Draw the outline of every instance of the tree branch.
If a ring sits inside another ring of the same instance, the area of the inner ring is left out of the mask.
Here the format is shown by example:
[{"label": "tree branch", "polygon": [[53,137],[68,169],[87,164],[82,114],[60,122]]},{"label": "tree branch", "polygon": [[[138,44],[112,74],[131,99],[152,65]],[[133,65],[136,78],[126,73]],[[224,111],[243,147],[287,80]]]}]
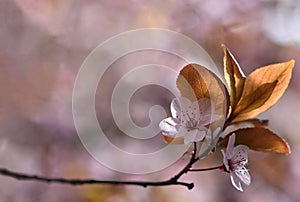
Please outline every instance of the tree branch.
[{"label": "tree branch", "polygon": [[108,180],[86,179],[77,179],[55,178],[36,175],[32,175],[19,172],[12,171],[5,168],[0,168],[0,175],[6,176],[14,178],[18,180],[25,180],[30,181],[28,180],[50,183],[58,183],[72,185],[76,186],[81,185],[105,184],[118,185],[133,185],[145,187],[152,186],[162,186],[177,185],[181,185],[187,187],[188,189],[192,189],[194,187],[194,183],[188,183],[179,181],[179,178],[184,174],[188,172],[193,164],[200,159],[196,157],[197,147],[196,143],[194,143],[194,148],[192,156],[188,164],[177,174],[173,177],[168,180],[158,181],[122,181]]},{"label": "tree branch", "polygon": [[172,178],[170,180],[160,181],[121,181],[107,180],[85,179],[76,179],[54,178],[35,175],[31,175],[12,171],[9,170],[4,168],[0,168],[0,174],[4,176],[8,176],[14,178],[18,180],[30,180],[43,182],[52,183],[58,183],[72,185],[76,186],[77,185],[85,185],[102,184],[123,185],[135,185],[144,187],[151,186],[158,186],[177,185],[181,185],[185,186],[189,189],[193,189],[194,185],[193,183],[187,183],[178,181]]}]

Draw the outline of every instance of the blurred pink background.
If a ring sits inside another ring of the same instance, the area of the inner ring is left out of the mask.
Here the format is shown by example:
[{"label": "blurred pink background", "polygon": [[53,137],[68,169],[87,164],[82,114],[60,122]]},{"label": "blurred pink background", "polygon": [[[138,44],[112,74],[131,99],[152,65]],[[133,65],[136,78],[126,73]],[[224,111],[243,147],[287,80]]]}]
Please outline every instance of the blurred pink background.
[{"label": "blurred pink background", "polygon": [[[0,202],[17,201],[27,202],[36,201],[50,202],[60,201],[89,202],[108,201],[120,202],[180,201],[248,201],[281,202],[300,201],[300,127],[300,70],[298,66],[300,59],[300,2],[296,0],[280,1],[265,0],[241,1],[228,0],[220,1],[189,0],[185,1],[130,0],[102,1],[90,0],[84,1],[76,0],[1,0],[0,5],[0,93],[0,166],[18,171],[49,176],[76,178],[92,177],[101,179],[140,180],[152,180],[167,179],[177,172],[187,160],[187,156],[169,168],[159,172],[143,176],[127,175],[115,172],[101,165],[90,156],[79,140],[73,122],[71,109],[73,84],[77,73],[86,56],[99,44],[119,33],[138,28],[167,28],[188,36],[200,44],[210,55],[222,71],[222,56],[221,43],[225,43],[239,62],[247,75],[259,66],[295,59],[296,63],[289,88],[277,104],[259,117],[270,120],[270,129],[285,138],[290,143],[292,154],[287,156],[257,152],[250,152],[250,170],[253,182],[242,194],[231,186],[229,175],[215,171],[200,173],[193,173],[183,176],[182,180],[195,182],[195,188],[190,191],[183,187],[176,186],[153,188],[145,188],[130,186],[92,186],[74,187],[66,185],[19,181],[6,177],[0,176]],[[172,95],[150,87],[137,98],[134,107],[138,109],[148,106],[153,102],[157,103],[168,109]],[[110,114],[106,112],[107,103],[98,101],[96,105],[103,126],[110,133],[116,134],[117,129]],[[99,89],[98,95],[109,98],[114,82],[104,78],[105,89]],[[196,167],[206,167],[218,164],[221,156],[217,153],[215,158],[207,159],[198,163]],[[179,64],[155,52],[152,61],[175,65]],[[115,79],[121,77],[117,68],[109,73],[109,78]],[[163,143],[159,137],[148,146],[151,148]],[[148,121],[144,112],[136,115]],[[147,98],[147,91],[153,94],[152,100]],[[157,75],[158,79],[164,79],[165,75]],[[126,147],[140,147],[135,144]],[[111,139],[118,139],[117,134]]]}]

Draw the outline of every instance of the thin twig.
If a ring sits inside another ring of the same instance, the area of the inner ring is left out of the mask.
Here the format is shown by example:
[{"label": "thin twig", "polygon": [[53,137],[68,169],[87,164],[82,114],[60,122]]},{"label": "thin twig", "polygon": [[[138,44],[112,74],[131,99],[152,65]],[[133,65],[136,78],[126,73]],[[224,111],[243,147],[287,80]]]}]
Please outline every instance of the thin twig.
[{"label": "thin twig", "polygon": [[121,181],[107,180],[85,179],[76,179],[54,178],[35,175],[31,175],[12,171],[9,170],[4,168],[0,168],[0,174],[4,176],[8,176],[19,180],[33,180],[42,182],[53,183],[57,183],[73,185],[83,185],[102,184],[123,185],[136,185],[145,187],[150,186],[156,186],[177,185],[181,185],[185,186],[189,189],[193,189],[193,183],[187,183],[173,180],[172,177],[170,180],[160,181]]},{"label": "thin twig", "polygon": [[198,143],[194,142],[194,148],[192,156],[189,162],[178,174],[173,177],[174,179],[178,180],[183,174],[187,173],[192,166],[197,160],[198,162],[198,159],[200,158],[196,157],[197,149],[197,144]]},{"label": "thin twig", "polygon": [[222,166],[218,166],[209,168],[196,169],[192,169],[192,168],[187,171],[189,172],[198,172],[207,171],[219,169],[223,169],[224,167],[224,165],[220,165]]},{"label": "thin twig", "polygon": [[58,183],[72,185],[76,186],[77,185],[87,185],[100,184],[123,185],[133,185],[145,187],[152,186],[159,186],[180,185],[185,186],[189,189],[192,189],[194,187],[194,183],[189,183],[178,181],[181,176],[187,172],[190,171],[191,166],[199,159],[196,155],[197,150],[196,143],[194,143],[194,148],[192,156],[188,164],[176,175],[168,180],[158,181],[126,181],[108,180],[86,179],[77,179],[55,178],[36,175],[32,175],[19,172],[12,171],[5,168],[0,168],[0,175],[6,176],[14,178],[18,180],[30,180],[51,183]]}]

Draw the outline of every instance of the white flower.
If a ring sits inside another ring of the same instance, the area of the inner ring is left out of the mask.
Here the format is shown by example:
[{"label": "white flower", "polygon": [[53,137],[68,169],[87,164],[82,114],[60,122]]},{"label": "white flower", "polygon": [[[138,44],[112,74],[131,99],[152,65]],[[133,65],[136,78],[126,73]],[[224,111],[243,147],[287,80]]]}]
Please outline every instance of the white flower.
[{"label": "white flower", "polygon": [[207,130],[206,126],[211,123],[221,118],[219,116],[214,114],[214,107],[213,109],[210,99],[204,98],[192,103],[191,101],[186,98],[181,97],[180,99],[173,99],[171,103],[171,111],[172,117],[167,118],[161,121],[159,125],[162,131],[163,135],[173,138],[182,137],[184,138],[184,143],[187,144],[200,141],[205,137]]},{"label": "white flower", "polygon": [[248,162],[248,153],[249,149],[247,146],[243,145],[239,145],[235,147],[234,148],[235,138],[235,134],[232,134],[229,139],[227,147],[225,153],[223,149],[221,151],[223,155],[223,162],[226,169],[226,171],[230,173],[230,177],[232,184],[237,190],[242,191],[243,191],[241,183],[242,182],[247,185],[250,185],[251,181],[251,178],[246,166]]}]

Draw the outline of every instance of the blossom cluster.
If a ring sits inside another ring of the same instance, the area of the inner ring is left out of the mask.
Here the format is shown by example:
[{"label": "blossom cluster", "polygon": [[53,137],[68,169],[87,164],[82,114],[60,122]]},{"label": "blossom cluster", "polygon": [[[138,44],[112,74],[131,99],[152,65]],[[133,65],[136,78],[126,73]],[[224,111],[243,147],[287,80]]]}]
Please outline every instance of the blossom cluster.
[{"label": "blossom cluster", "polygon": [[[163,135],[173,138],[184,138],[184,144],[189,144],[195,142],[200,142],[205,140],[207,144],[213,145],[215,144],[214,139],[218,136],[220,132],[219,128],[214,132],[206,126],[220,119],[221,116],[214,114],[213,106],[209,99],[201,99],[193,103],[185,98],[179,98],[181,99],[174,98],[171,104],[171,112],[172,116],[165,119],[160,122],[160,126]],[[223,158],[223,163],[225,170],[229,173],[232,184],[238,191],[243,191],[241,184],[241,182],[247,185],[250,185],[251,179],[246,166],[248,162],[248,147],[244,145],[239,145],[234,148],[235,138],[235,134],[231,134],[226,150],[227,151],[222,150]]]}]

